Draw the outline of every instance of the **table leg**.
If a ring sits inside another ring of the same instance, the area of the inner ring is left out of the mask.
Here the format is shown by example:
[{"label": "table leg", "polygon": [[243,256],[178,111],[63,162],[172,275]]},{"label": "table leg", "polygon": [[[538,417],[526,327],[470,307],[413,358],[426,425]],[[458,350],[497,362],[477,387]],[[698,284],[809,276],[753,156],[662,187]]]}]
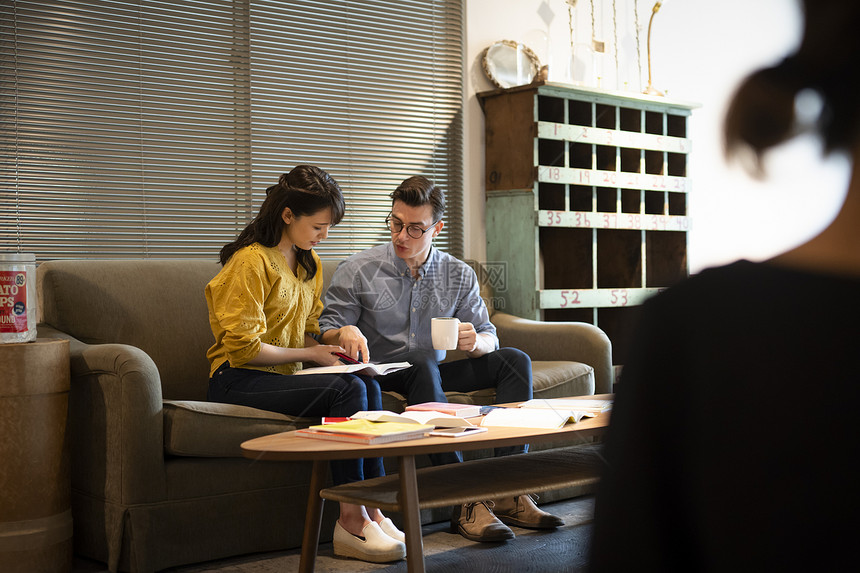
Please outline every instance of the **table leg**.
[{"label": "table leg", "polygon": [[302,549],[299,567],[300,573],[313,573],[315,564],[319,541],[323,507],[323,501],[319,493],[324,488],[329,462],[326,460],[314,460],[311,477],[303,536]]},{"label": "table leg", "polygon": [[423,542],[420,517],[415,459],[413,455],[405,455],[400,457],[399,477],[400,481],[400,505],[403,511],[405,530],[407,557],[407,572],[412,573],[424,573],[425,569],[423,550]]}]

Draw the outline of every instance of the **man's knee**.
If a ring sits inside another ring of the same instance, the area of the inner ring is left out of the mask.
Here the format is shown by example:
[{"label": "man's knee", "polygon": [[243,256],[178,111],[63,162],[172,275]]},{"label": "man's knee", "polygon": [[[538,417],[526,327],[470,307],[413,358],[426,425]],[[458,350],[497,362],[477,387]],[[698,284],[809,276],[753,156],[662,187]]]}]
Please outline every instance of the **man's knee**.
[{"label": "man's knee", "polygon": [[352,374],[341,374],[339,378],[338,386],[341,393],[347,400],[352,401],[367,403],[367,387],[364,381],[360,378]]},{"label": "man's knee", "polygon": [[516,348],[504,347],[496,351],[497,357],[501,362],[503,367],[517,372],[526,373],[531,371],[531,359],[526,353]]}]

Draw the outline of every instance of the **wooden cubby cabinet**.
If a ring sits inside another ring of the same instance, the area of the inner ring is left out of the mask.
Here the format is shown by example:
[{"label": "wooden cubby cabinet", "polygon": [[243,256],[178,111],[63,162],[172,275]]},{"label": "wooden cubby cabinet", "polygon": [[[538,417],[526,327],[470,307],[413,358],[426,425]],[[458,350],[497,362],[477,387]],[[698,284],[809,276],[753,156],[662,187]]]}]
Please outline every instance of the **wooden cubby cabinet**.
[{"label": "wooden cubby cabinet", "polygon": [[620,93],[548,83],[541,83],[477,94],[485,115],[487,260],[490,264],[506,266],[505,281],[496,281],[497,306],[514,315],[537,320],[589,322],[602,328],[613,341],[613,363],[622,365],[638,307],[645,299],[688,275],[687,234],[690,225],[687,197],[691,185],[688,176],[688,118],[696,105],[652,96]]}]

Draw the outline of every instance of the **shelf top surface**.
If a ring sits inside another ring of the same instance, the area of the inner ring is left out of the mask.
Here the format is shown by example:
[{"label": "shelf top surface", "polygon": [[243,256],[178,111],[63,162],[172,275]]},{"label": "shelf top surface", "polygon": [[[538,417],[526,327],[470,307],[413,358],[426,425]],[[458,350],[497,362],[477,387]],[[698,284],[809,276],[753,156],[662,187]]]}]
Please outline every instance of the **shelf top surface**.
[{"label": "shelf top surface", "polygon": [[509,88],[501,88],[477,93],[478,101],[500,95],[537,89],[540,94],[564,96],[569,95],[576,95],[605,100],[613,100],[620,103],[624,101],[655,105],[662,107],[677,108],[688,110],[699,108],[701,104],[695,102],[676,100],[661,96],[656,96],[631,92],[604,90],[604,89],[553,82],[535,82],[526,85]]}]

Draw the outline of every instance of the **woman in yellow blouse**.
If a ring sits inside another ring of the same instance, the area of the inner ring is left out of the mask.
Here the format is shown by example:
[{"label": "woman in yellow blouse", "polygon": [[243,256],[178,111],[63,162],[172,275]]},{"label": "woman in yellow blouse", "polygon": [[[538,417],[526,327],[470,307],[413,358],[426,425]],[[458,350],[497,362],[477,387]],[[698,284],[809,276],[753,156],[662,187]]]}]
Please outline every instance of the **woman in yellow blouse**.
[{"label": "woman in yellow blouse", "polygon": [[[345,352],[340,346],[318,344],[313,335],[319,335],[318,319],[322,310],[321,295],[323,281],[319,258],[313,249],[343,217],[344,201],[340,188],[328,174],[317,167],[301,165],[280,177],[278,184],[268,188],[259,213],[234,241],[224,246],[219,255],[223,268],[204,289],[215,343],[206,354],[212,366],[208,400],[243,405],[296,416],[349,416],[360,410],[382,409],[380,388],[375,380],[350,374],[292,376],[305,361],[329,366],[338,362],[333,352]],[[381,563],[405,557],[404,535],[377,509],[342,503],[334,534],[335,554]],[[333,461],[331,465],[335,485],[384,475],[381,459]]]}]

